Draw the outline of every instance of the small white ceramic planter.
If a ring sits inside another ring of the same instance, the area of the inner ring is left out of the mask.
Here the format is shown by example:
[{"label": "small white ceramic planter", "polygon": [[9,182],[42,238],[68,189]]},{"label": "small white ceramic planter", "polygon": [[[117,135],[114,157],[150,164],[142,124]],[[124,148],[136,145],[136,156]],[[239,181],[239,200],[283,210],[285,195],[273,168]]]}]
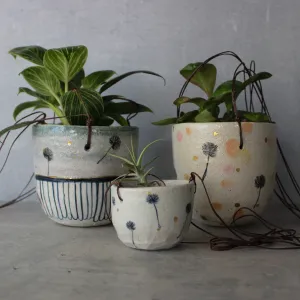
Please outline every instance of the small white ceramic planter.
[{"label": "small white ceramic planter", "polygon": [[[174,165],[178,179],[188,179],[192,171],[198,173],[201,177],[205,177],[204,182],[214,208],[228,225],[232,222],[234,214],[238,211],[236,218],[248,213],[240,208],[247,207],[255,210],[258,214],[262,213],[272,195],[275,181],[277,148],[276,139],[275,124],[242,122],[242,127],[244,146],[240,150],[239,125],[235,122],[222,122],[218,123],[193,123],[177,124],[173,126],[173,132],[172,136]],[[211,209],[205,192],[202,185],[198,181],[193,218],[209,225],[222,225]],[[252,218],[244,218],[244,224]]]},{"label": "small white ceramic planter", "polygon": [[172,248],[182,241],[185,234],[188,230],[191,223],[194,194],[194,185],[184,180],[170,180],[165,182],[167,186],[143,187],[123,187],[119,189],[120,200],[118,195],[116,186],[112,186],[111,195],[112,193],[112,221],[119,238],[126,246],[143,250],[159,250]]},{"label": "small white ceramic planter", "polygon": [[[118,159],[105,154],[109,152],[125,157],[129,156],[126,145],[130,145],[131,137],[136,150],[138,143],[138,128],[134,127],[93,127],[91,148],[87,151],[84,149],[87,142],[88,130],[86,126],[40,125],[35,125],[33,129],[34,155],[34,166],[37,184],[37,194],[42,207],[46,215],[54,221],[61,224],[70,226],[85,227],[105,225],[110,223],[110,196],[106,204],[105,197],[105,192],[109,186],[111,181],[124,172],[123,168]],[[97,162],[101,160],[99,164]]]}]

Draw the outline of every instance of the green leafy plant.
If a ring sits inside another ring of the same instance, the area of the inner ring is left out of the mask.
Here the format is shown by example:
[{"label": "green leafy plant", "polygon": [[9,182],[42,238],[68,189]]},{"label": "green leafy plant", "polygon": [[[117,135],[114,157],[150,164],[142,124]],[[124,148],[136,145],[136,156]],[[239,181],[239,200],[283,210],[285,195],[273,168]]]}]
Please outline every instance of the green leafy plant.
[{"label": "green leafy plant", "polygon": [[[20,73],[31,87],[19,87],[19,93],[25,93],[35,98],[33,101],[23,102],[16,107],[12,115],[16,119],[21,112],[27,109],[39,110],[42,109],[51,109],[64,125],[86,125],[88,118],[94,126],[109,126],[115,121],[122,126],[130,126],[129,122],[130,118],[141,112],[152,112],[151,109],[132,100],[120,95],[103,95],[108,89],[123,79],[134,74],[143,73],[153,75],[164,78],[158,74],[144,70],[129,72],[116,77],[116,71],[110,70],[96,71],[86,76],[84,68],[88,55],[88,49],[82,45],[47,50],[39,46],[30,46],[14,48],[8,52],[14,57],[20,57],[36,65],[27,68]],[[18,128],[22,127],[24,123],[19,123]],[[128,115],[127,120],[123,115]]]},{"label": "green leafy plant", "polygon": [[[130,159],[123,157],[111,153],[107,154],[122,161],[123,165],[128,171],[127,173],[122,175],[118,177],[115,181],[121,182],[123,180],[136,182],[138,186],[146,187],[152,185],[153,185],[153,181],[149,182],[148,178],[151,174],[150,173],[153,169],[153,167],[149,168],[149,167],[159,156],[155,157],[148,162],[143,165],[143,158],[145,154],[149,147],[160,140],[156,140],[150,143],[144,147],[139,156],[136,157],[132,141],[131,139],[131,146],[127,147]],[[160,182],[155,182],[158,183]]]},{"label": "green leafy plant", "polygon": [[[242,82],[236,79],[224,82],[215,89],[217,70],[215,66],[209,63],[205,64],[200,62],[188,64],[179,72],[186,80],[190,80],[191,83],[197,86],[206,94],[206,98],[199,97],[191,98],[184,96],[178,98],[174,101],[174,105],[176,105],[177,109],[181,106],[189,103],[195,105],[196,109],[190,111],[185,113],[181,112],[179,116],[158,121],[153,123],[156,125],[165,125],[179,123],[193,122],[197,123],[206,122],[228,122],[236,120],[233,108],[232,95],[233,91],[234,91],[235,100],[247,88],[263,80],[270,78],[272,75],[267,72],[263,72],[254,74]],[[262,122],[268,122],[269,118],[266,114],[239,110],[238,112],[240,117],[243,121]],[[220,117],[220,105],[224,104],[226,108],[226,111],[224,115]],[[197,69],[201,64],[202,66],[198,71]]]}]

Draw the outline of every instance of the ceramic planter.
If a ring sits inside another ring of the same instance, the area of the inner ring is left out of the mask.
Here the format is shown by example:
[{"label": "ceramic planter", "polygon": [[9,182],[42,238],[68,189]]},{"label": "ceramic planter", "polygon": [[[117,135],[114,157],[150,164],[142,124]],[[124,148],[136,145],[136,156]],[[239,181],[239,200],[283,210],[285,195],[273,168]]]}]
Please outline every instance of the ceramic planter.
[{"label": "ceramic planter", "polygon": [[[173,160],[178,179],[188,179],[192,170],[205,178],[204,182],[214,208],[227,224],[231,224],[233,216],[238,209],[237,218],[246,213],[241,207],[248,207],[255,210],[259,215],[263,211],[272,195],[275,180],[277,147],[276,142],[275,124],[265,123],[242,123],[242,129],[244,140],[244,147],[240,150],[239,128],[236,122],[220,123],[193,123],[177,124],[173,126],[172,140],[173,146]],[[195,197],[194,218],[210,225],[221,225],[219,220],[212,211],[202,185],[198,182],[198,188]],[[244,224],[250,218],[244,218]]]},{"label": "ceramic planter", "polygon": [[126,246],[138,249],[147,250],[155,250],[168,249],[173,247],[180,243],[188,229],[191,221],[194,195],[194,185],[182,180],[174,180],[170,181],[165,181],[166,186],[160,187],[124,187],[119,189],[120,200],[117,191],[117,187],[113,186],[111,191],[112,195],[112,221],[119,238]]},{"label": "ceramic planter", "polygon": [[[83,126],[43,125],[35,125],[33,129],[34,155],[34,167],[37,184],[37,194],[44,212],[54,221],[64,225],[85,227],[103,225],[110,223],[110,199],[106,204],[104,194],[109,185],[112,180],[124,172],[123,168],[119,161],[106,154],[108,151],[126,157],[128,156],[126,145],[130,145],[131,137],[136,148],[138,144],[138,128],[132,127],[92,127],[92,141],[91,148],[87,151],[84,149],[87,142],[88,131],[87,127]],[[97,162],[102,159],[98,165]]]}]

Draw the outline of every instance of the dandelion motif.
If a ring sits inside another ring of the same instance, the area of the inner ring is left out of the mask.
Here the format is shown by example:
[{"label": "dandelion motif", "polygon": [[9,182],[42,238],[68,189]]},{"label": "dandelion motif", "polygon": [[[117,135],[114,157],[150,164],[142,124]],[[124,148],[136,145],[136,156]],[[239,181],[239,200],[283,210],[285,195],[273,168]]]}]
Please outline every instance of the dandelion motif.
[{"label": "dandelion motif", "polygon": [[252,207],[255,208],[259,206],[259,204],[258,203],[260,198],[261,190],[265,185],[266,181],[265,176],[263,175],[261,175],[256,177],[254,182],[255,186],[258,190],[258,195],[255,205]]},{"label": "dandelion motif", "polygon": [[133,244],[135,248],[137,248],[134,241],[134,231],[136,228],[136,226],[134,222],[132,221],[128,221],[126,224],[127,230],[128,228],[131,232],[132,244]]},{"label": "dandelion motif", "polygon": [[186,217],[181,230],[178,236],[177,235],[177,239],[179,239],[181,237],[187,222],[189,214],[191,213],[192,208],[192,204],[190,203],[189,202],[186,206]]},{"label": "dandelion motif", "polygon": [[115,206],[116,203],[115,198],[113,195],[112,200],[112,204]]},{"label": "dandelion motif", "polygon": [[208,166],[210,157],[212,158],[216,157],[218,146],[213,143],[210,142],[206,142],[206,143],[202,145],[202,150],[204,155],[208,157],[207,158],[206,167],[202,177],[203,181],[204,180],[207,174]]},{"label": "dandelion motif", "polygon": [[51,149],[47,147],[48,148],[44,148],[43,151],[43,156],[47,159],[48,163],[48,177],[49,175],[49,167],[50,161],[54,160],[53,159],[53,153]]},{"label": "dandelion motif", "polygon": [[109,139],[109,143],[110,143],[112,149],[114,150],[118,150],[120,148],[121,144],[121,140],[119,136],[113,135],[115,136],[113,136]]},{"label": "dandelion motif", "polygon": [[159,196],[156,194],[149,194],[146,199],[146,202],[149,204],[153,205],[154,207],[157,219],[158,226],[157,230],[160,230],[161,229],[161,225],[160,225],[158,213],[157,206],[156,206],[159,201]]},{"label": "dandelion motif", "polygon": [[119,136],[115,135],[114,135],[110,137],[109,140],[110,147],[109,148],[103,156],[97,163],[98,164],[106,157],[110,150],[118,150],[120,148],[121,144],[121,140]]}]

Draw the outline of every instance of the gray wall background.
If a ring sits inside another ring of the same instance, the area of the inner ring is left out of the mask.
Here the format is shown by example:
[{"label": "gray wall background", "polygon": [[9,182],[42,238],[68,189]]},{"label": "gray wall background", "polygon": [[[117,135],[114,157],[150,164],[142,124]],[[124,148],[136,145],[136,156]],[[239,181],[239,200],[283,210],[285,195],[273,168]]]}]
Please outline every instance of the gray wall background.
[{"label": "gray wall background", "polygon": [[[171,127],[153,127],[150,122],[176,114],[172,102],[177,96],[184,81],[178,71],[189,62],[200,61],[218,52],[225,50],[233,50],[249,63],[252,58],[256,60],[258,70],[266,70],[273,74],[273,78],[264,83],[264,91],[271,115],[278,124],[278,134],[295,172],[300,177],[299,167],[300,161],[298,153],[300,148],[298,119],[300,115],[299,83],[300,79],[299,60],[298,56],[300,47],[300,0],[294,0],[102,0],[1,0],[0,19],[0,72],[1,108],[0,128],[13,123],[12,112],[17,103],[29,99],[24,95],[17,96],[18,87],[26,84],[18,74],[27,64],[20,60],[15,61],[7,53],[11,48],[31,44],[37,44],[47,48],[83,44],[89,48],[89,57],[86,68],[87,72],[103,69],[114,69],[118,74],[137,69],[147,69],[158,72],[168,80],[166,86],[157,78],[145,75],[130,77],[111,90],[143,103],[154,109],[155,114],[141,114],[132,123],[140,128],[140,146],[154,139],[164,138],[164,141],[154,147],[148,157],[159,154],[161,158],[156,169],[157,174],[165,178],[174,176],[171,153]],[[7,200],[17,195],[32,172],[31,141],[30,132],[27,132],[15,146],[7,167],[0,176],[0,200]],[[236,66],[231,58],[215,60],[218,68],[218,81],[227,80]],[[197,95],[197,89],[190,87],[190,94]],[[1,153],[2,162],[5,154]]]}]

